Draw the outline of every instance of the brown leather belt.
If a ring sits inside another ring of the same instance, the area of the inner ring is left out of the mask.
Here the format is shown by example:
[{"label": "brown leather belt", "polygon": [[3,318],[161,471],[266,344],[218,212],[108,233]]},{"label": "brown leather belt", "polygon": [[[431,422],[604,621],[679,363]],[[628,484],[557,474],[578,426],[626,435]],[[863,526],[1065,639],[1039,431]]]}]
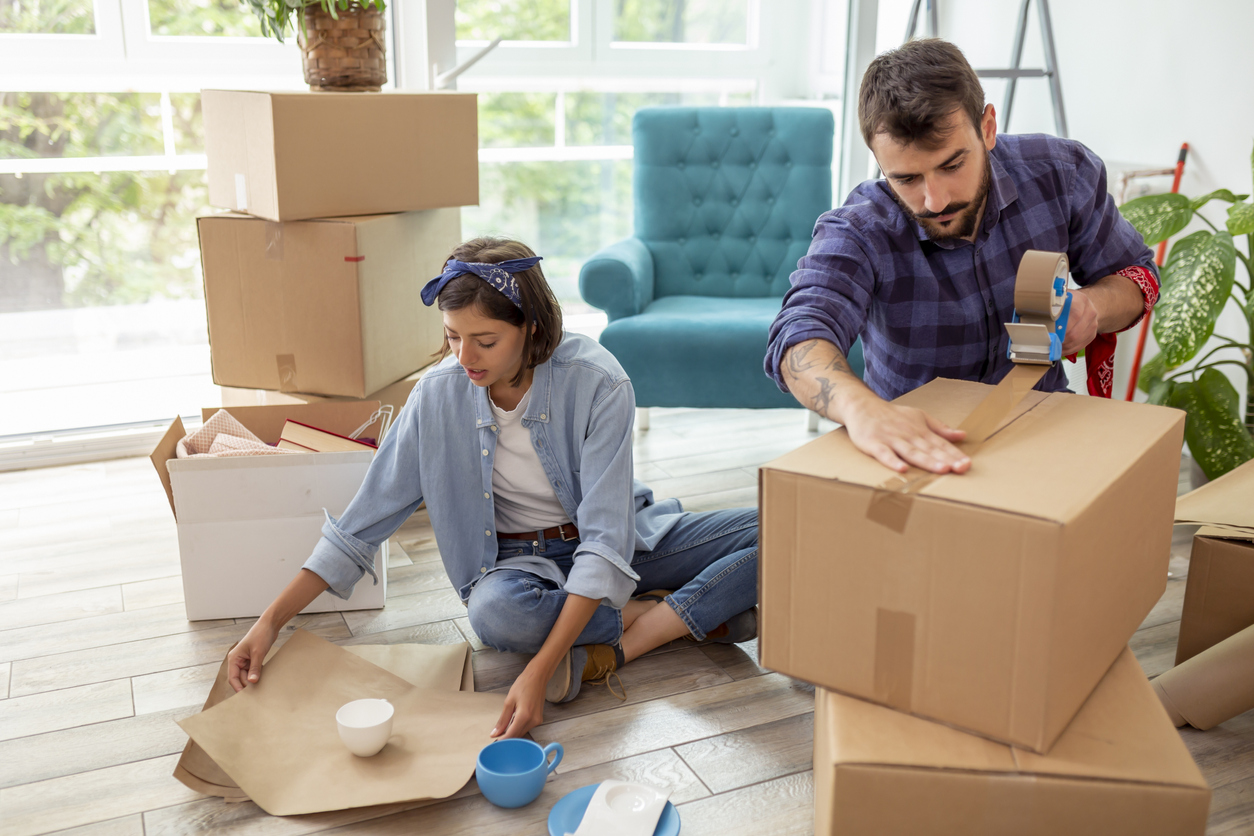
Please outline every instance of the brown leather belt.
[{"label": "brown leather belt", "polygon": [[573,523],[567,523],[549,528],[542,531],[533,531],[517,533],[497,533],[498,540],[506,539],[515,540],[530,540],[534,541],[541,537],[546,540],[561,540],[566,541],[579,539],[579,531]]}]

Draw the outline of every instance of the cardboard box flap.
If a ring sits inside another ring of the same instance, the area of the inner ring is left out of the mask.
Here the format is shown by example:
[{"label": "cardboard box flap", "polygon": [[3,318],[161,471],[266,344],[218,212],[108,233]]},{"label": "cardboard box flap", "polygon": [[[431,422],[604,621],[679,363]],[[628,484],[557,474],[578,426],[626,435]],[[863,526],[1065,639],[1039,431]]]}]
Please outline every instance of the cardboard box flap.
[{"label": "cardboard box flap", "polygon": [[[225,407],[226,411],[265,442],[271,445],[278,442],[284,425],[288,419],[299,421],[314,427],[343,435],[349,435],[368,420],[379,407],[379,401],[319,401],[313,403],[294,405],[255,406]],[[202,416],[205,421],[221,408],[214,407],[202,409]],[[378,438],[378,425],[364,431],[363,436]]]},{"label": "cardboard box flap", "polygon": [[[1002,420],[997,431],[973,453],[973,464],[968,474],[940,476],[918,491],[919,495],[1052,520],[1069,521],[1090,505],[1147,448],[1177,428],[1183,420],[1183,412],[1166,408],[1096,399],[1064,393],[1047,394],[1031,392]],[[843,427],[765,465],[770,468],[873,487],[883,484],[895,474],[855,448]],[[994,387],[973,382],[937,379],[894,401],[919,408],[956,427]],[[1074,426],[1091,427],[1093,432],[1077,437]],[[1055,490],[1060,483],[1070,486],[1066,493]]]},{"label": "cardboard box flap", "polygon": [[176,416],[168,429],[150,455],[150,459],[157,471],[168,498],[172,511],[177,519],[172,487],[167,465],[168,460],[176,457],[177,443],[187,435],[180,417]]},{"label": "cardboard box flap", "polygon": [[1237,528],[1233,527],[1208,525],[1200,528],[1195,532],[1195,537],[1207,537],[1217,539],[1245,541],[1254,541],[1254,530],[1246,528]]},{"label": "cardboard box flap", "polygon": [[836,764],[870,764],[886,766],[1091,778],[1118,781],[1206,788],[1205,781],[1163,710],[1132,652],[1126,649],[1047,755],[1038,755],[867,702],[822,689],[817,698],[826,701],[825,709],[840,721],[831,723],[830,751]]},{"label": "cardboard box flap", "polygon": [[1213,481],[1179,498],[1176,505],[1175,520],[1179,522],[1232,526],[1254,530],[1254,459]]}]

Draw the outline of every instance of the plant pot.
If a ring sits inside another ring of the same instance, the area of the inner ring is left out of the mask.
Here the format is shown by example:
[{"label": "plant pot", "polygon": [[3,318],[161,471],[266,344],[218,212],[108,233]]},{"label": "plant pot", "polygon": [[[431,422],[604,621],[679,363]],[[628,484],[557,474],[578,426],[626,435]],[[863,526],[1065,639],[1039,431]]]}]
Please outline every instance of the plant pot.
[{"label": "plant pot", "polygon": [[379,91],[387,79],[384,15],[375,7],[364,8],[353,2],[346,10],[337,10],[336,18],[316,4],[304,8],[302,29],[297,34],[303,57],[305,79],[312,91]]}]

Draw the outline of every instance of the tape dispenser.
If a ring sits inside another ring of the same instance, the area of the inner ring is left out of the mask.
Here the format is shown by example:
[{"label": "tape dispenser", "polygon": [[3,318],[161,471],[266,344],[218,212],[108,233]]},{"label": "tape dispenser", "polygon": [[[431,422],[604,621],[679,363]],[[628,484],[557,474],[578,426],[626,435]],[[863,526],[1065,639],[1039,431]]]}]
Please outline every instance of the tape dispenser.
[{"label": "tape dispenser", "polygon": [[1012,321],[1005,324],[1009,337],[1008,358],[1016,363],[1049,365],[1060,360],[1072,301],[1072,293],[1066,289],[1069,266],[1067,254],[1029,249],[1022,257],[1017,271],[1014,297],[1015,309]]}]

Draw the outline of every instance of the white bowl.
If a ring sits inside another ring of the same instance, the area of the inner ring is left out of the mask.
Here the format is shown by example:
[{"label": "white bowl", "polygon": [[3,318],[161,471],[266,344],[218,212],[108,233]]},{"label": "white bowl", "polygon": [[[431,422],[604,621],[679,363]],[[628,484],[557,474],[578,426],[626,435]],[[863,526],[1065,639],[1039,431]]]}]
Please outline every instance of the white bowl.
[{"label": "white bowl", "polygon": [[386,699],[361,699],[347,703],[337,711],[336,718],[339,734],[346,747],[356,756],[367,757],[375,755],[385,746],[391,734],[394,712],[394,708]]}]

